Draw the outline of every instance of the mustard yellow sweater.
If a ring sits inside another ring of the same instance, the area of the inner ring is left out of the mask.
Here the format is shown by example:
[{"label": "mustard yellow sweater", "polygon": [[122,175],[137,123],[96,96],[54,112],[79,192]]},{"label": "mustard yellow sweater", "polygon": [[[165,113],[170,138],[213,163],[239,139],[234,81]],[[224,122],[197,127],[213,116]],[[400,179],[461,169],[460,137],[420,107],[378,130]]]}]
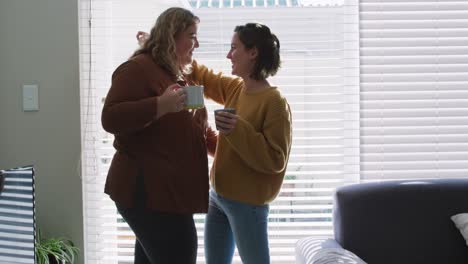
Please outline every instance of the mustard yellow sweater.
[{"label": "mustard yellow sweater", "polygon": [[194,82],[204,86],[206,97],[228,108],[235,108],[239,118],[235,128],[229,135],[219,135],[214,161],[210,174],[211,185],[217,193],[226,198],[251,204],[260,205],[269,203],[278,195],[285,173],[291,147],[292,137],[292,119],[289,104],[276,87],[255,92],[245,92],[243,79],[225,76],[221,73],[215,73],[204,66],[194,62],[192,76]]}]

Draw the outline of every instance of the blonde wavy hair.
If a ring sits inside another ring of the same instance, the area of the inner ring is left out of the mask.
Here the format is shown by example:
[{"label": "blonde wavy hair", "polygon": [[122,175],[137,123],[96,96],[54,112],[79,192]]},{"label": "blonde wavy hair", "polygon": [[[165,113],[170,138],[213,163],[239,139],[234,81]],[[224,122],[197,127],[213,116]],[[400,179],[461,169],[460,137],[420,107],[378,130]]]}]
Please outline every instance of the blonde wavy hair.
[{"label": "blonde wavy hair", "polygon": [[179,59],[176,53],[176,43],[175,39],[178,34],[184,31],[191,26],[200,22],[199,18],[190,11],[186,9],[177,7],[173,7],[164,11],[157,19],[155,24],[151,30],[150,35],[141,48],[135,51],[132,57],[142,54],[149,54],[153,57],[154,62],[170,72],[177,78],[184,74],[190,73],[190,64],[179,66]]}]

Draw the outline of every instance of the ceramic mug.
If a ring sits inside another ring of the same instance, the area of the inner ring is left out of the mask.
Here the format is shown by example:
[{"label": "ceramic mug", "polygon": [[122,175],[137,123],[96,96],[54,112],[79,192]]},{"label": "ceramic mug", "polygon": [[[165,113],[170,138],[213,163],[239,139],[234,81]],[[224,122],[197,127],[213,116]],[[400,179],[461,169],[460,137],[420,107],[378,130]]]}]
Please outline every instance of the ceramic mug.
[{"label": "ceramic mug", "polygon": [[[236,109],[232,108],[225,108],[223,109],[218,109],[214,110],[214,114],[215,116],[220,112],[228,112],[232,114],[236,114]],[[219,130],[218,126],[216,124],[216,129]]]},{"label": "ceramic mug", "polygon": [[204,107],[204,98],[203,93],[204,87],[202,86],[196,85],[193,85],[189,86],[185,86],[181,88],[183,88],[186,95],[185,108],[188,109],[199,109]]}]

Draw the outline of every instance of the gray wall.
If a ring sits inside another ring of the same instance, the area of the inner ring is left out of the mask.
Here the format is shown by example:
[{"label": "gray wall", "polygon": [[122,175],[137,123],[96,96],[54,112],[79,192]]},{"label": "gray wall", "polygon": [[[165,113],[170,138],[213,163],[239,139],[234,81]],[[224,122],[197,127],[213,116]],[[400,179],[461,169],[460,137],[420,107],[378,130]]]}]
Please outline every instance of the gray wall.
[{"label": "gray wall", "polygon": [[[79,248],[83,250],[83,219],[82,190],[79,170],[80,144],[79,75],[78,12],[78,0],[0,0],[0,169],[24,165],[34,164],[36,169],[36,186],[37,224],[42,230],[45,236],[65,236],[71,238]],[[22,112],[22,84],[39,84],[40,111],[36,112]],[[82,263],[82,255],[77,263]]]}]

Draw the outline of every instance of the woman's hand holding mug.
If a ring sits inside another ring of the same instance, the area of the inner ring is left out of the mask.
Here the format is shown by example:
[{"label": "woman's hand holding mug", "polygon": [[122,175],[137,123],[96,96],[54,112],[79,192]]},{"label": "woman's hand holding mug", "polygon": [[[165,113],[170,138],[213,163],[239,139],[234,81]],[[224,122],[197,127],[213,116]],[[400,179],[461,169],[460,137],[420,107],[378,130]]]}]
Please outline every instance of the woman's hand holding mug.
[{"label": "woman's hand holding mug", "polygon": [[179,84],[173,84],[168,87],[163,94],[158,97],[158,118],[165,114],[174,112],[178,112],[185,109],[185,105],[186,95],[184,91]]},{"label": "woman's hand holding mug", "polygon": [[223,109],[218,109],[214,111],[215,115],[215,119],[216,127],[220,132],[222,134],[226,135],[230,134],[235,127],[238,119],[235,109],[231,108],[227,108]]}]

